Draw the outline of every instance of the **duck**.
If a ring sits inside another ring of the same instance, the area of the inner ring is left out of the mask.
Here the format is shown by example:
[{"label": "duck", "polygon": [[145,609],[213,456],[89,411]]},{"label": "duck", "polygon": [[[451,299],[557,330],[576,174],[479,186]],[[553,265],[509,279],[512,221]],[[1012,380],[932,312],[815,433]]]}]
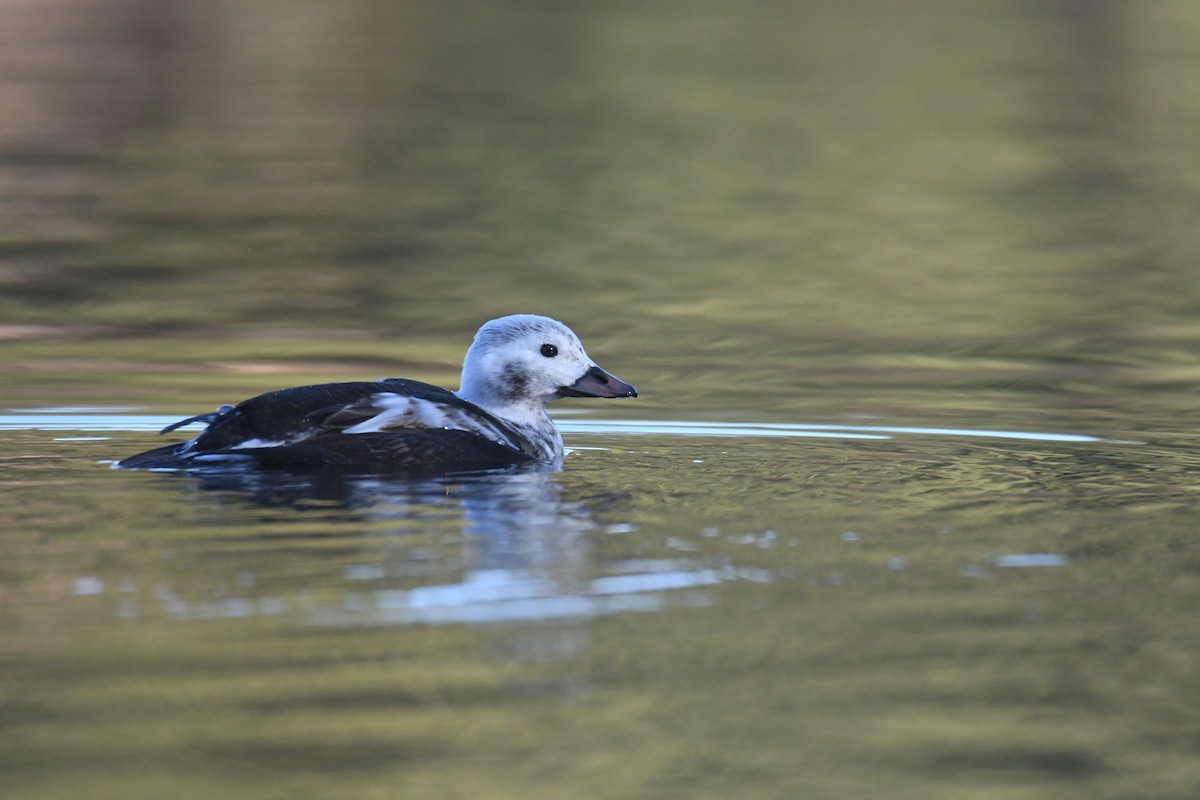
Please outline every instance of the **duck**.
[{"label": "duck", "polygon": [[115,463],[117,468],[179,470],[237,465],[259,468],[360,470],[441,473],[476,471],[530,464],[561,466],[564,451],[562,436],[545,406],[558,398],[637,398],[637,389],[602,369],[587,354],[578,336],[564,323],[542,315],[515,314],[491,320],[479,328],[464,358],[459,389],[454,391],[407,378],[317,384],[276,390],[170,424],[161,435],[198,422],[207,427],[194,438],[139,453]]}]

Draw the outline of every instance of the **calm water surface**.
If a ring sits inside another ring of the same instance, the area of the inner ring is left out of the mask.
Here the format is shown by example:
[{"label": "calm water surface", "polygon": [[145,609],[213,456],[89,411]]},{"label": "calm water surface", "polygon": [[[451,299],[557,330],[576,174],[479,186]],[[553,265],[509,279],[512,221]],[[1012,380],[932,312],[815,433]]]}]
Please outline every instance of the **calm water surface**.
[{"label": "calm water surface", "polygon": [[[0,782],[13,797],[1193,798],[1200,794],[1200,411],[1200,224],[1200,10],[1185,2],[883,5],[698,3],[643,6],[516,3],[181,4],[65,2],[0,4],[0,730]],[[577,329],[594,358],[642,392],[631,401],[565,401],[553,407],[570,451],[560,472],[521,470],[416,481],[370,476],[115,471],[110,462],[159,443],[163,424],[285,385],[402,375],[456,387],[460,357],[480,321],[522,310],[559,316]]]}]

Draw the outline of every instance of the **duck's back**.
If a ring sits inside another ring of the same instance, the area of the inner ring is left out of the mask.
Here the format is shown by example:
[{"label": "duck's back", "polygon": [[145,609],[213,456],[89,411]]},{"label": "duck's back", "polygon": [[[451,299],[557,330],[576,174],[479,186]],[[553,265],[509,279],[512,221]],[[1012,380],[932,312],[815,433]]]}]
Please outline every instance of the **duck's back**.
[{"label": "duck's back", "polygon": [[330,383],[284,389],[260,395],[216,413],[192,419],[209,423],[207,429],[193,440],[148,451],[124,460],[119,466],[139,468],[176,468],[225,461],[245,462],[268,467],[358,467],[415,472],[441,472],[496,468],[530,460],[522,450],[520,434],[494,416],[443,388],[412,380],[396,378],[370,382]]},{"label": "duck's back", "polygon": [[459,407],[464,403],[451,392],[442,388],[412,380],[394,378],[383,380],[320,384],[282,389],[257,396],[244,401],[212,420],[207,429],[196,438],[194,449],[206,451],[246,447],[249,442],[272,443],[289,443],[301,437],[314,435],[324,424],[326,419],[349,407],[365,405],[379,395],[394,394],[450,407]]}]

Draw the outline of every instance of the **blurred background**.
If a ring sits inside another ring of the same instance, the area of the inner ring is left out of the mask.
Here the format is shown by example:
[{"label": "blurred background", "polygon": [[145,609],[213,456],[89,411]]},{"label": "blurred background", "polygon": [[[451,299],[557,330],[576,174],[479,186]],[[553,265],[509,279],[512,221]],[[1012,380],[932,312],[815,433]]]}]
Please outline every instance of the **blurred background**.
[{"label": "blurred background", "polygon": [[825,355],[846,366],[864,353],[905,354],[917,370],[943,357],[1015,359],[1022,368],[1071,361],[1098,370],[1125,363],[1173,368],[1198,339],[1200,210],[1200,10],[1184,0],[1009,3],[731,2],[565,4],[552,2],[176,2],[169,0],[2,0],[0,14],[0,321],[9,390],[58,395],[84,370],[89,392],[130,372],[171,370],[171,362],[306,360],[302,370],[407,366],[453,381],[465,342],[480,322],[504,313],[537,311],[576,326],[596,358],[643,388],[648,402],[709,407],[714,399],[697,370],[730,370],[721,401],[735,410],[755,401],[738,376],[762,387],[786,361]]},{"label": "blurred background", "polygon": [[[713,0],[572,3],[543,0],[0,0],[0,732],[0,785],[23,797],[486,798],[1196,798],[1199,794],[1200,450],[1200,4],[1193,0]],[[429,482],[174,475],[109,470],[104,463],[157,444],[162,424],[285,385],[399,375],[455,387],[463,353],[480,322],[514,311],[548,314],[571,324],[598,363],[639,388],[637,400],[555,405],[571,453],[563,471]]]}]

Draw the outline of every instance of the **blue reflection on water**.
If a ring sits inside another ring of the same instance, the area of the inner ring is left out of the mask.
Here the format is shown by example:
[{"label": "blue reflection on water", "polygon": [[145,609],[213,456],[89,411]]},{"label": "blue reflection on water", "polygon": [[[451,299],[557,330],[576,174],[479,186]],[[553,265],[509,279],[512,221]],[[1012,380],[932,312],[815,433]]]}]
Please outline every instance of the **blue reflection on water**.
[{"label": "blue reflection on water", "polygon": [[422,587],[409,590],[378,590],[370,595],[365,606],[350,609],[327,607],[314,610],[313,620],[316,624],[337,626],[410,624],[487,623],[541,619],[586,618],[610,614],[659,611],[665,604],[664,591],[713,585],[727,579],[719,570],[705,569],[599,577],[589,581],[577,592],[565,591],[558,581],[527,570],[492,569],[472,572],[461,583]]},{"label": "blue reflection on water", "polygon": [[559,423],[565,432],[620,434],[650,434],[712,436],[797,436],[886,439],[898,434],[997,438],[1037,441],[1070,442],[1099,442],[1103,439],[1086,435],[932,427],[880,426],[828,424],[705,422],[626,420],[618,421],[595,420],[591,421]]},{"label": "blue reflection on water", "polygon": [[156,432],[176,420],[172,417],[153,415],[99,413],[77,413],[74,409],[62,411],[55,409],[44,409],[30,410],[14,409],[12,414],[0,415],[0,430],[48,430],[93,431]]},{"label": "blue reflection on water", "polygon": [[[663,435],[709,437],[798,437],[876,439],[891,439],[896,435],[943,436],[1051,442],[1093,443],[1106,440],[1094,436],[1063,433],[956,428],[868,425],[641,420],[570,420],[558,421],[559,429],[568,434],[641,435]],[[42,430],[156,432],[177,420],[176,416],[100,413],[80,413],[89,409],[66,408],[62,409],[15,409],[13,414],[0,415],[0,430]]]}]

